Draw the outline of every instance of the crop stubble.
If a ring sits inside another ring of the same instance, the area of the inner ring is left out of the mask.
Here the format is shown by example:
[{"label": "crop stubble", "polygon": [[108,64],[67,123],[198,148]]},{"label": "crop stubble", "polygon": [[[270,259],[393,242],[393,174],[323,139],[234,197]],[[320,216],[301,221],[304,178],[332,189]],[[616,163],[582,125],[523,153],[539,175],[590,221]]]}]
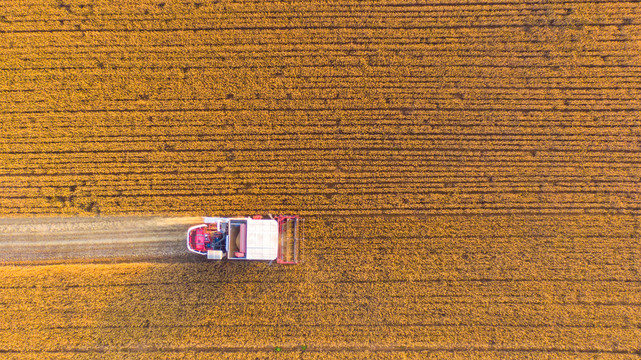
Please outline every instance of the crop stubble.
[{"label": "crop stubble", "polygon": [[141,2],[120,4],[76,1],[27,1],[4,4],[0,13],[0,93],[1,215],[145,214],[190,215],[203,214],[299,213],[309,219],[304,265],[274,269],[263,264],[147,263],[3,267],[1,350],[17,358],[88,356],[86,350],[114,358],[190,356],[344,358],[407,357],[634,357],[639,355],[639,247],[640,117],[640,6],[633,2],[333,2]]}]

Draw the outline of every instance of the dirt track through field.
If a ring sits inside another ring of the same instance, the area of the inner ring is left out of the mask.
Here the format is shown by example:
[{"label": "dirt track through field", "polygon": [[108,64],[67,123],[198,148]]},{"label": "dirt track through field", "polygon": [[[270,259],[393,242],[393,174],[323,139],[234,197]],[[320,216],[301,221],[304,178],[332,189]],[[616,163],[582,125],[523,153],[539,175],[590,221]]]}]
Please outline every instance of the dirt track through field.
[{"label": "dirt track through field", "polygon": [[131,261],[137,258],[165,260],[183,258],[187,257],[185,242],[186,231],[190,225],[202,223],[202,217],[156,217],[128,216],[126,217],[62,217],[0,218],[0,263],[26,262],[30,261],[47,262],[59,262],[63,260],[119,259]]}]

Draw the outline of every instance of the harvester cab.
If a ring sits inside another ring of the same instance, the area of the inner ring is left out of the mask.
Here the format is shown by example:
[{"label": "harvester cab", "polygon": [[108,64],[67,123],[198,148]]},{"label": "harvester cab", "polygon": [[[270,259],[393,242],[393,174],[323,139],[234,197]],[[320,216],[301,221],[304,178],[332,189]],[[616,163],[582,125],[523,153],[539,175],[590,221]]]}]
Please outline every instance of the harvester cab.
[{"label": "harvester cab", "polygon": [[303,220],[299,216],[285,215],[280,215],[274,217],[264,218],[260,216],[241,218],[205,217],[204,224],[193,226],[187,231],[187,247],[190,252],[207,256],[207,259],[216,260],[221,260],[225,258],[232,260],[265,260],[270,261],[275,260],[280,264],[297,264],[299,260],[299,247],[303,237]]}]

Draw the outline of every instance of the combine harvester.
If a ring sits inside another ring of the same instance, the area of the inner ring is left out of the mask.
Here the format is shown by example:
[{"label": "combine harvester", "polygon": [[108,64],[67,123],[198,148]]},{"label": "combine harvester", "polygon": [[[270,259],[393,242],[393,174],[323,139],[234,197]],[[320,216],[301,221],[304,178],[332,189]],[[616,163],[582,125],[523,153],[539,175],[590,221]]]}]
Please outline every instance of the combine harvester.
[{"label": "combine harvester", "polygon": [[266,218],[259,215],[253,217],[241,218],[205,217],[204,224],[193,226],[187,232],[187,247],[189,251],[201,255],[206,255],[209,260],[221,260],[225,258],[232,260],[262,260],[271,261],[275,260],[280,264],[297,264],[299,260],[299,244],[303,237],[303,220],[298,216],[282,215]]}]

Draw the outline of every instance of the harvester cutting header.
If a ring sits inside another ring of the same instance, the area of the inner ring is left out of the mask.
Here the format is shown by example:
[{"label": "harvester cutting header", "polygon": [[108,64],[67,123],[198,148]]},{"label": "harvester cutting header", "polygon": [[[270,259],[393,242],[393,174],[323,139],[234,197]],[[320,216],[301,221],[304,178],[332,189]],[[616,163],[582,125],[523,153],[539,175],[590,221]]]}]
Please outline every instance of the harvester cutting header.
[{"label": "harvester cutting header", "polygon": [[282,215],[266,218],[259,215],[251,217],[242,218],[204,217],[204,224],[193,226],[187,232],[187,247],[189,251],[201,255],[206,255],[209,260],[221,260],[225,258],[232,260],[275,260],[280,264],[297,264],[299,260],[299,245],[303,237],[303,219],[295,215]]}]

